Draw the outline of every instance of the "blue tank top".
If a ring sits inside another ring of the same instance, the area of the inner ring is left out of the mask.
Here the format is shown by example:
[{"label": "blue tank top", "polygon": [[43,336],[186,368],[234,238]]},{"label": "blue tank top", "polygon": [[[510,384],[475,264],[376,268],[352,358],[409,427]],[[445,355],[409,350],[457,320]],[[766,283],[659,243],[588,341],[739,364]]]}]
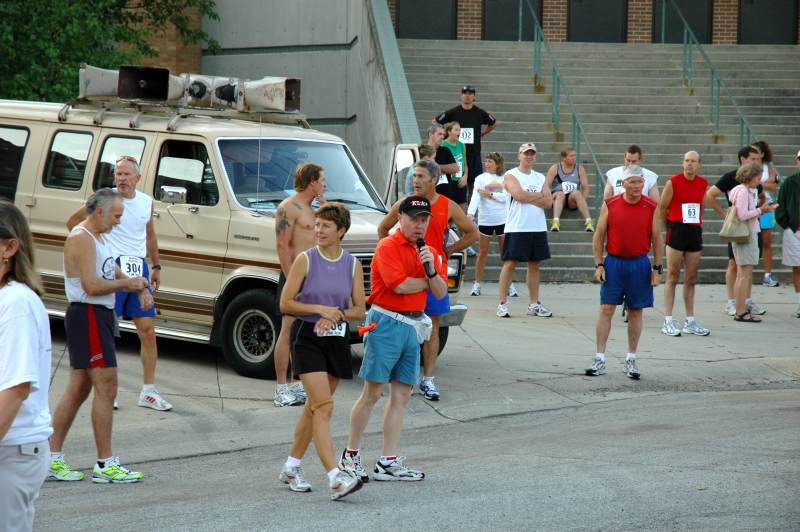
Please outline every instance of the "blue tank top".
[{"label": "blue tank top", "polygon": [[[308,269],[301,289],[297,296],[297,301],[307,304],[318,304],[345,309],[349,307],[352,294],[355,259],[352,255],[342,249],[339,257],[334,260],[328,259],[321,254],[318,248],[314,247],[304,252],[308,262]],[[316,323],[320,318],[319,314],[299,317],[305,322]]]}]

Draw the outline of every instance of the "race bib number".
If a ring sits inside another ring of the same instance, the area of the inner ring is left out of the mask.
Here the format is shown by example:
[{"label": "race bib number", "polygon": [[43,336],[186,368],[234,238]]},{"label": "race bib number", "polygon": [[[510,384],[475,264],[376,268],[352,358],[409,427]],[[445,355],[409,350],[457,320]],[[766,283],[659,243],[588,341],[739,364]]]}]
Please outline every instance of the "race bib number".
[{"label": "race bib number", "polygon": [[462,128],[459,139],[463,144],[474,144],[474,128]]},{"label": "race bib number", "polygon": [[684,224],[700,224],[700,204],[696,203],[684,203],[681,205],[682,209],[682,220]]},{"label": "race bib number", "polygon": [[562,191],[566,194],[573,192],[577,189],[577,184],[576,184],[572,182],[562,182]]},{"label": "race bib number", "polygon": [[441,175],[437,183],[437,185],[443,184],[447,184],[448,183],[448,179],[447,175],[443,175],[445,174]]},{"label": "race bib number", "polygon": [[143,277],[143,259],[131,256],[120,256],[120,268],[127,277]]},{"label": "race bib number", "polygon": [[346,332],[347,325],[346,322],[339,322],[327,331],[323,333],[317,333],[317,336],[322,337],[344,337]]}]

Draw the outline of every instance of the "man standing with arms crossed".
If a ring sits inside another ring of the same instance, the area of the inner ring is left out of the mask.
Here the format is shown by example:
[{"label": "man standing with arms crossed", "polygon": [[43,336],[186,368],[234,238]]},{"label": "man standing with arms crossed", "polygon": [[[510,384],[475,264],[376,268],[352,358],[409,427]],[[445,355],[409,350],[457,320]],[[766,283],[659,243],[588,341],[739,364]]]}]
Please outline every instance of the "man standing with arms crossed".
[{"label": "man standing with arms crossed", "polygon": [[115,291],[138,292],[139,307],[146,310],[152,307],[153,301],[146,278],[140,276],[128,277],[115,264],[113,254],[107,246],[104,236],[120,223],[124,207],[119,194],[107,188],[96,191],[86,202],[87,218],[72,230],[64,245],[65,292],[69,303],[65,317],[65,326],[71,367],[68,385],[53,415],[53,433],[50,440],[51,455],[50,478],[66,481],[83,480],[84,474],[80,471],[72,470],[66,465],[62,451],[63,443],[78,411],[90,392],[94,392],[91,416],[98,458],[93,470],[93,483],[129,483],[141,481],[143,475],[121,466],[118,458],[113,456],[111,442],[113,415],[113,402],[117,392],[117,366],[114,341],[115,319],[114,315]]},{"label": "man standing with arms crossed", "polygon": [[[315,224],[315,217],[312,201],[324,202],[325,180],[323,168],[319,165],[312,163],[305,163],[297,167],[294,177],[295,194],[283,200],[277,208],[275,225],[277,252],[281,268],[276,297],[278,301],[292,265],[297,255],[315,246],[314,230]],[[290,385],[286,382],[290,356],[290,339],[291,327],[295,317],[287,315],[283,315],[278,339],[276,343],[274,355],[277,384],[273,403],[279,407],[305,404],[306,394],[301,381],[297,381]]]},{"label": "man standing with arms crossed", "polygon": [[[117,264],[126,276],[149,278],[151,293],[157,291],[160,285],[161,266],[159,262],[158,244],[153,221],[153,202],[151,197],[135,189],[141,177],[139,166],[134,157],[122,156],[117,159],[114,175],[116,190],[122,199],[124,210],[120,222],[105,238]],[[172,410],[173,406],[160,395],[154,384],[158,352],[154,323],[156,313],[155,306],[145,310],[140,307],[138,296],[121,290],[115,294],[115,307],[116,317],[134,321],[140,342],[140,357],[143,370],[143,385],[138,398],[138,406],[164,411]],[[86,208],[82,207],[66,222],[69,230],[87,218]],[[150,258],[152,266],[148,266],[146,257]]]},{"label": "man standing with arms crossed", "polygon": [[[479,239],[479,234],[474,224],[465,214],[458,204],[445,196],[436,192],[436,184],[440,170],[436,162],[421,160],[414,165],[413,179],[415,194],[424,198],[430,203],[431,215],[425,234],[426,243],[447,259],[455,252],[462,250]],[[439,351],[439,327],[441,316],[450,311],[448,295],[437,297],[429,292],[424,313],[431,318],[433,330],[430,339],[423,344],[422,351],[424,370],[423,376],[419,384],[420,391],[427,400],[438,401],[441,395],[434,381],[434,373]],[[378,226],[378,235],[381,240],[388,237],[390,230],[398,221],[403,201],[397,201]],[[449,231],[450,223],[454,223],[462,234],[461,238],[450,245],[446,245],[446,235]]]},{"label": "man standing with arms crossed", "polygon": [[[681,332],[705,337],[710,334],[709,329],[701,326],[694,316],[694,298],[702,246],[702,215],[707,187],[707,181],[697,173],[702,165],[699,153],[695,151],[689,151],[683,157],[683,172],[671,176],[665,185],[660,204],[660,213],[667,226],[666,239],[667,275],[665,283],[665,320],[661,332],[669,336],[681,336]],[[672,316],[676,287],[680,277],[681,263],[685,269],[683,295],[686,313],[685,325],[680,330]]]},{"label": "man standing with arms crossed", "polygon": [[[642,329],[643,309],[653,307],[653,287],[657,286],[662,269],[662,242],[658,206],[656,201],[642,194],[645,184],[642,169],[637,165],[628,165],[623,171],[623,194],[607,198],[602,205],[593,242],[593,249],[596,266],[595,280],[601,283],[600,300],[600,310],[596,327],[597,350],[593,366],[585,371],[588,376],[597,376],[605,373],[605,353],[613,315],[617,306],[625,299],[628,303],[628,351],[625,364],[625,372],[631,379],[639,379],[640,371],[636,363],[636,354]],[[648,256],[651,248],[653,253],[652,267]],[[607,254],[603,261],[603,249],[605,245]]]},{"label": "man standing with arms crossed", "polygon": [[385,384],[390,382],[390,392],[383,419],[383,444],[382,455],[375,465],[372,479],[387,481],[419,481],[424,479],[424,473],[405,466],[403,457],[398,456],[400,434],[407,405],[419,371],[419,345],[430,332],[431,323],[424,316],[427,293],[431,292],[436,299],[447,295],[447,260],[433,246],[417,244],[425,236],[432,210],[429,201],[421,196],[407,196],[398,207],[400,228],[391,235],[380,240],[376,248],[371,269],[371,293],[367,301],[371,306],[366,317],[366,323],[376,323],[376,327],[364,337],[364,356],[359,376],[365,381],[362,393],[352,408],[348,443],[338,467],[363,482],[370,480],[363,467],[359,450],[360,442],[374,406],[381,397]]}]

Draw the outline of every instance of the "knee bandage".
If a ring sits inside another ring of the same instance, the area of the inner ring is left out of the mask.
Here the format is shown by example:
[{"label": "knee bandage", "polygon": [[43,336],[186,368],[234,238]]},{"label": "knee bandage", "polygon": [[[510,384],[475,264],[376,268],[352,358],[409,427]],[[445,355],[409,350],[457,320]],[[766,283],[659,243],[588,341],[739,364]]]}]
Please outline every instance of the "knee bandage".
[{"label": "knee bandage", "polygon": [[321,407],[326,406],[330,404],[332,407],[333,403],[332,397],[328,399],[320,402],[319,403],[311,404],[310,409],[312,413],[312,414]]}]

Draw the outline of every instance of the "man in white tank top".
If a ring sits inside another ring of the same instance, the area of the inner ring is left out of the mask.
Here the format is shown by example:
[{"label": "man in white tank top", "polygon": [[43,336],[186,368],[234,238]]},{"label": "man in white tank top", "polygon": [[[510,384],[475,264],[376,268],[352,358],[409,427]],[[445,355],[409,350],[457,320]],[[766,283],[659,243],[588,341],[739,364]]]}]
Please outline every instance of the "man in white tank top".
[{"label": "man in white tank top", "polygon": [[[160,271],[158,245],[152,216],[153,210],[153,199],[135,188],[141,176],[138,164],[133,157],[123,156],[117,160],[114,176],[117,191],[120,195],[125,209],[120,221],[106,237],[111,253],[125,275],[132,276],[142,276],[150,280],[149,290],[156,292],[160,285]],[[162,411],[172,410],[172,405],[161,396],[154,386],[157,357],[157,345],[154,327],[155,307],[145,310],[140,307],[138,298],[128,292],[117,292],[115,296],[115,310],[117,317],[134,321],[140,341],[140,356],[143,369],[143,384],[138,401],[139,406]],[[86,217],[85,207],[74,214],[67,223],[70,229]],[[152,266],[148,265],[146,257],[150,258]]]},{"label": "man in white tank top", "polygon": [[114,294],[119,291],[136,292],[143,310],[152,307],[153,299],[147,288],[147,280],[140,276],[127,277],[114,263],[113,257],[104,238],[121,219],[124,207],[120,197],[116,192],[106,188],[99,190],[88,199],[86,205],[87,219],[73,229],[64,244],[64,263],[65,289],[69,303],[65,318],[65,324],[71,369],[69,383],[53,415],[53,434],[50,441],[51,453],[50,477],[57,480],[72,481],[83,479],[83,473],[67,467],[62,450],[64,440],[81,405],[93,390],[92,422],[97,450],[97,462],[93,470],[93,481],[97,483],[127,483],[141,481],[143,474],[125,469],[112,454],[111,441],[114,399],[117,393],[117,369],[114,341]]},{"label": "man in white tank top", "polygon": [[[641,166],[644,158],[641,148],[637,145],[633,144],[628,147],[624,155],[624,164],[611,169],[606,173],[607,180],[603,195],[605,199],[624,192],[623,181],[623,172],[624,168],[633,165]],[[658,176],[650,170],[642,167],[645,184],[643,193],[655,201],[659,201],[660,195],[657,183]]]}]

